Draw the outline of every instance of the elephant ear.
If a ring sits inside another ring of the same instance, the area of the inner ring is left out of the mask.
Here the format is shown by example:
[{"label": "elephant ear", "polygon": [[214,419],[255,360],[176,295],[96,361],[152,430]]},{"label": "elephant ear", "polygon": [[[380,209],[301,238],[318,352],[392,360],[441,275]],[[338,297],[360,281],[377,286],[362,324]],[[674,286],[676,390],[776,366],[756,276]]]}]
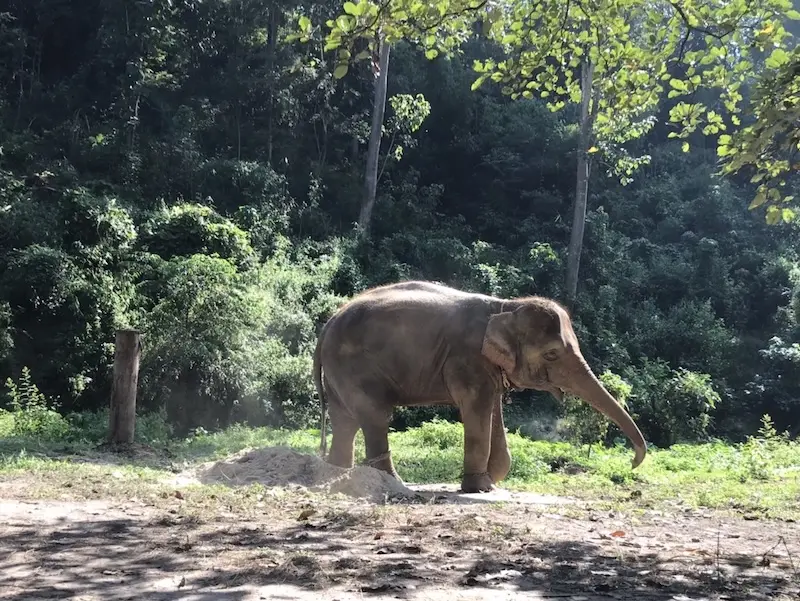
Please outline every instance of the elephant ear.
[{"label": "elephant ear", "polygon": [[512,321],[514,316],[513,312],[504,312],[490,316],[482,345],[482,354],[490,361],[508,373],[513,373],[516,365],[516,341],[513,336]]}]

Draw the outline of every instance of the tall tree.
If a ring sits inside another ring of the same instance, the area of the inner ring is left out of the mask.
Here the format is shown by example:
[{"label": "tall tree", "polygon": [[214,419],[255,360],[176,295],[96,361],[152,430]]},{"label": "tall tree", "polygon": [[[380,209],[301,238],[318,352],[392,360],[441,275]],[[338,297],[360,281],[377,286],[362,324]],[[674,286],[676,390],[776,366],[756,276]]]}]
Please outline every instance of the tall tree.
[{"label": "tall tree", "polygon": [[[593,3],[555,0],[507,0],[496,3],[401,0],[377,3],[366,0],[356,3],[346,2],[343,16],[329,22],[328,49],[340,49],[340,71],[349,60],[355,40],[372,38],[378,30],[391,38],[402,37],[421,44],[430,58],[457,50],[477,22],[506,51],[504,60],[475,61],[475,69],[479,74],[473,89],[489,79],[502,85],[502,91],[516,98],[545,97],[551,110],[557,111],[569,104],[578,104],[581,110],[573,222],[567,262],[567,301],[574,301],[577,291],[591,162],[589,154],[599,153],[607,162],[608,172],[627,184],[636,168],[649,162],[649,156],[632,157],[624,145],[644,135],[655,124],[655,111],[666,88],[671,98],[694,94],[702,88],[721,89],[721,98],[733,124],[737,126],[741,85],[754,77],[756,69],[750,54],[770,48],[779,53],[788,35],[781,22],[784,17],[794,18],[790,0],[735,0],[722,4],[689,2],[685,0],[599,0]],[[728,127],[716,107],[680,101],[670,111],[670,120],[681,128],[672,135],[682,139],[684,151],[689,149],[688,137],[701,123],[705,134],[716,134]]]},{"label": "tall tree", "polygon": [[[727,3],[724,7],[680,2],[658,2],[650,0],[603,0],[594,3],[516,0],[507,18],[496,22],[489,33],[505,48],[505,60],[478,62],[474,67],[481,73],[475,87],[487,79],[499,82],[511,97],[545,97],[551,110],[558,111],[571,102],[581,105],[573,220],[567,259],[566,292],[568,303],[574,302],[577,294],[591,162],[594,153],[606,160],[608,174],[618,176],[625,185],[637,167],[650,162],[648,154],[633,158],[623,145],[644,135],[655,123],[654,113],[662,99],[665,85],[670,85],[669,98],[692,93],[703,87],[722,87],[731,111],[736,110],[732,100],[744,77],[754,72],[749,48],[757,39],[748,33],[754,23],[773,23],[787,7],[783,0]],[[725,127],[719,112],[696,103],[693,110],[705,117],[707,134],[715,134]],[[772,44],[781,44],[785,31],[775,25],[767,37]],[[680,121],[688,104],[680,102],[671,113],[671,120]],[[675,137],[686,137],[689,132],[683,131]],[[686,52],[701,44],[701,49]]]},{"label": "tall tree", "polygon": [[[469,35],[470,18],[487,4],[487,0],[451,2],[442,2],[430,6],[418,1],[401,0],[380,5],[372,2],[344,2],[342,9],[344,13],[326,23],[329,29],[325,50],[336,50],[338,58],[333,77],[342,78],[348,73],[351,56],[358,60],[371,59],[373,73],[375,77],[369,140],[366,159],[362,198],[358,225],[362,238],[369,235],[379,179],[379,161],[387,95],[389,61],[391,45],[402,39],[424,43],[427,58],[435,58],[441,49],[453,50]],[[304,15],[299,18],[300,33],[291,36],[306,42],[310,37],[313,29],[312,21]],[[353,56],[357,42],[363,48]],[[406,20],[412,23],[411,27],[402,26]]]},{"label": "tall tree", "polygon": [[378,60],[373,62],[374,82],[374,88],[370,135],[367,153],[364,180],[364,187],[359,218],[359,225],[362,237],[368,237],[371,223],[373,210],[376,199],[378,179],[378,169],[388,85],[388,72],[390,52],[390,45],[383,39],[378,40]]}]

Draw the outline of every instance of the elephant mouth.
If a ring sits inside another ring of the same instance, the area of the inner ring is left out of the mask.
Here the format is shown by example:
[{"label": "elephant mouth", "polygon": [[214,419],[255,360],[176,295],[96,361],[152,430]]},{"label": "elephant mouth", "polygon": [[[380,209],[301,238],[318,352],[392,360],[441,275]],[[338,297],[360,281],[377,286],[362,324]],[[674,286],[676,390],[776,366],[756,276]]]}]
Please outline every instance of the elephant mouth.
[{"label": "elephant mouth", "polygon": [[550,393],[554,397],[560,402],[563,400],[563,395],[569,392],[564,388],[554,384],[546,379],[536,379],[528,388]]}]

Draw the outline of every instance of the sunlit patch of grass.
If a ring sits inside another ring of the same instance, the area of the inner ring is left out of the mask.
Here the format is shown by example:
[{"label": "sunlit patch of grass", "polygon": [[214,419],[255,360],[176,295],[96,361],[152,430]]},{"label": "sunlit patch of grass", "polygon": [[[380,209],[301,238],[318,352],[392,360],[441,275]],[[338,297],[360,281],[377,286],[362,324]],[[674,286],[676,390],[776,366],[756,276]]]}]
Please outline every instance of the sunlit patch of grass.
[{"label": "sunlit patch of grass", "polygon": [[[780,438],[754,439],[743,445],[731,445],[720,442],[676,445],[668,449],[651,449],[644,463],[635,470],[631,469],[632,450],[622,447],[592,447],[591,452],[564,442],[533,441],[511,432],[507,437],[513,460],[510,476],[500,484],[504,488],[575,497],[630,509],[680,506],[732,511],[755,517],[800,518],[800,445]],[[154,443],[152,456],[136,456],[130,459],[96,451],[96,444],[80,436],[70,442],[7,438],[0,442],[0,481],[26,476],[44,494],[47,489],[80,489],[90,496],[126,491],[135,495],[144,489],[159,490],[177,471],[228,456],[248,448],[286,446],[303,453],[318,454],[319,430],[294,431],[237,425],[216,433],[198,432],[185,439]],[[401,477],[408,483],[459,483],[463,458],[463,425],[436,420],[404,432],[393,432],[389,435],[393,458]],[[362,433],[356,437],[356,462],[365,459]]]}]

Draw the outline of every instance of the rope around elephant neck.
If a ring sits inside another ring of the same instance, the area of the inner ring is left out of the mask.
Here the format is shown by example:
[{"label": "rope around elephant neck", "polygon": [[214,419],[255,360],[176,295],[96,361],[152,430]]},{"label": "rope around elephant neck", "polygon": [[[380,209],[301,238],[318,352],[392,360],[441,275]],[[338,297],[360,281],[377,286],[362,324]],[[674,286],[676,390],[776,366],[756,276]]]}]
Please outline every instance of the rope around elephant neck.
[{"label": "rope around elephant neck", "polygon": [[502,383],[504,389],[502,395],[502,401],[506,404],[511,404],[511,397],[510,392],[515,389],[512,385],[505,371],[506,370],[501,369]]}]

